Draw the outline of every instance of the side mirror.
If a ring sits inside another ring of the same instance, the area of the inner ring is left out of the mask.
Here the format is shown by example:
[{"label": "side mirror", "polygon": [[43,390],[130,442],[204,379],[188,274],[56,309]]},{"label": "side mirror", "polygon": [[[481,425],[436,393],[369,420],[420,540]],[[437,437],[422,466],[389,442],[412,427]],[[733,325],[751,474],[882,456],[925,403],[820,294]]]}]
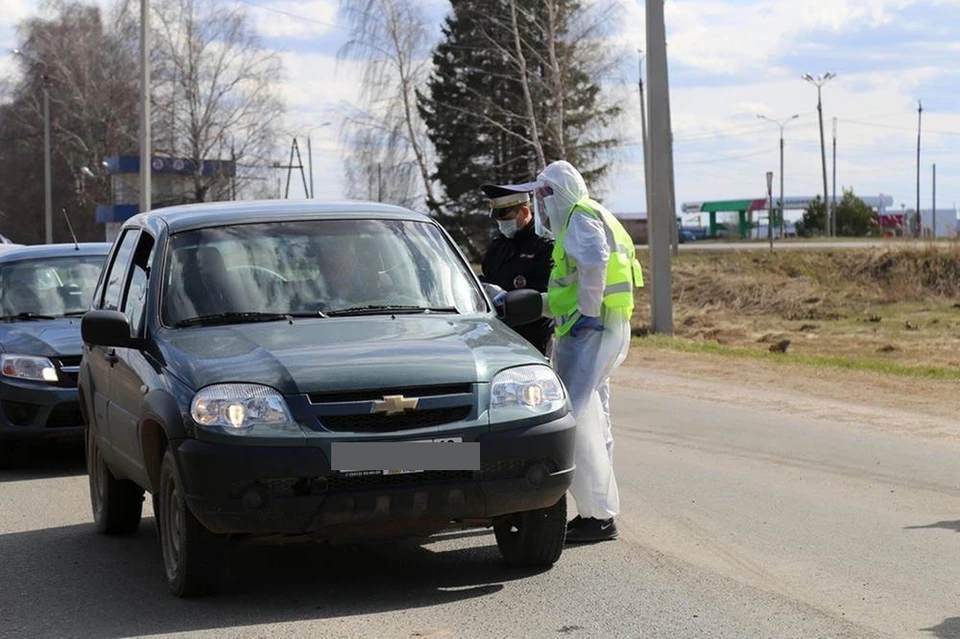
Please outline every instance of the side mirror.
[{"label": "side mirror", "polygon": [[539,291],[532,289],[518,289],[507,293],[503,306],[502,319],[508,326],[514,327],[532,323],[540,319],[543,311],[543,298]]},{"label": "side mirror", "polygon": [[133,337],[130,324],[126,316],[119,311],[107,310],[93,310],[85,314],[81,321],[81,335],[84,342],[96,346],[123,348],[138,348],[139,340]]}]

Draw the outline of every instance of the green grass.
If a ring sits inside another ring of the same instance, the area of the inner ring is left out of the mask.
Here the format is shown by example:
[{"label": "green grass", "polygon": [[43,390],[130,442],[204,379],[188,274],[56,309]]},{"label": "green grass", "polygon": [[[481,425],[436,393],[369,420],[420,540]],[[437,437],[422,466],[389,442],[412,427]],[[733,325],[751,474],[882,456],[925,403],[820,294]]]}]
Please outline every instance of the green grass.
[{"label": "green grass", "polygon": [[783,365],[801,365],[813,367],[827,367],[923,379],[950,380],[960,380],[960,369],[941,367],[931,367],[909,366],[893,362],[886,362],[872,359],[835,357],[805,354],[786,353],[788,354],[772,353],[765,349],[749,348],[729,346],[711,342],[700,342],[657,335],[633,338],[633,345],[641,348],[666,349],[690,353],[706,353],[726,357],[751,359],[768,361]]}]

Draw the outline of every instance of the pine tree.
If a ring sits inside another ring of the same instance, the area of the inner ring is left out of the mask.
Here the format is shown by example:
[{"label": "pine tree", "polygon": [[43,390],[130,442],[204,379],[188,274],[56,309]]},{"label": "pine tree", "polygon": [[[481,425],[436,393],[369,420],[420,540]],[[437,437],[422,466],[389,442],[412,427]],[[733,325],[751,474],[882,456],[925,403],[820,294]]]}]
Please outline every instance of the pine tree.
[{"label": "pine tree", "polygon": [[[446,197],[445,207],[466,215],[485,211],[487,205],[478,187],[485,182],[500,183],[530,181],[542,168],[541,153],[546,162],[564,158],[576,166],[589,181],[604,175],[609,165],[602,161],[603,152],[618,141],[602,134],[619,114],[619,108],[601,105],[601,88],[590,77],[591,54],[582,38],[570,31],[571,18],[583,9],[577,0],[452,0],[452,13],[442,26],[442,39],[433,52],[433,70],[425,91],[419,95],[420,110],[436,152],[436,177]],[[533,123],[525,98],[524,77],[532,103]],[[511,11],[515,5],[517,18],[514,32]],[[515,47],[519,35],[520,51]]]}]

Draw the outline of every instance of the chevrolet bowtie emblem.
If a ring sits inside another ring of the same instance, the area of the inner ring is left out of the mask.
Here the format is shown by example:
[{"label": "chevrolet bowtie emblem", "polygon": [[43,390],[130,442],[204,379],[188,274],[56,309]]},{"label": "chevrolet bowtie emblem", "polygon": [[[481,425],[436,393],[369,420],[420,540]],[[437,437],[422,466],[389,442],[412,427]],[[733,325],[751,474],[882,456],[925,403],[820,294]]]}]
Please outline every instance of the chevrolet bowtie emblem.
[{"label": "chevrolet bowtie emblem", "polygon": [[402,395],[392,395],[390,396],[384,396],[382,400],[378,400],[373,403],[372,413],[382,413],[388,415],[392,415],[401,414],[408,410],[416,410],[420,398],[406,398]]}]

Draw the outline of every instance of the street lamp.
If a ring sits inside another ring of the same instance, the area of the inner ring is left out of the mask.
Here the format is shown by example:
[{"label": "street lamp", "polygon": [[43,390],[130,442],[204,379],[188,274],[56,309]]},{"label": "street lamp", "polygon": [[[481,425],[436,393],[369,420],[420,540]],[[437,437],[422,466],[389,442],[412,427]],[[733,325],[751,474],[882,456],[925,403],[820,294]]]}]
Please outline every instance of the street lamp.
[{"label": "street lamp", "polygon": [[758,118],[771,122],[778,126],[780,130],[780,192],[779,215],[781,228],[780,239],[784,238],[784,211],[785,207],[784,192],[784,129],[787,124],[794,120],[799,118],[800,116],[796,114],[782,121],[778,121],[763,115],[757,114]]},{"label": "street lamp", "polygon": [[[45,72],[42,79],[44,122],[44,162],[45,196],[45,243],[52,244],[52,191],[51,158],[50,123],[48,77]],[[31,59],[42,64],[37,58],[26,55],[21,49],[12,49],[11,54]]]},{"label": "street lamp", "polygon": [[773,249],[772,216],[773,203],[772,196],[772,188],[773,172],[769,170],[766,174],[766,178],[768,201],[768,236],[771,252]]},{"label": "street lamp", "polygon": [[[815,78],[809,73],[804,73],[800,78],[812,84],[817,87],[818,102],[817,107],[819,118],[822,162],[824,203],[825,211],[828,211],[828,191],[825,147],[821,93],[822,87],[837,75],[832,72],[828,72],[824,74],[820,74]],[[832,229],[832,219],[834,212],[830,212],[828,217],[828,235],[831,234],[829,229]]]}]

